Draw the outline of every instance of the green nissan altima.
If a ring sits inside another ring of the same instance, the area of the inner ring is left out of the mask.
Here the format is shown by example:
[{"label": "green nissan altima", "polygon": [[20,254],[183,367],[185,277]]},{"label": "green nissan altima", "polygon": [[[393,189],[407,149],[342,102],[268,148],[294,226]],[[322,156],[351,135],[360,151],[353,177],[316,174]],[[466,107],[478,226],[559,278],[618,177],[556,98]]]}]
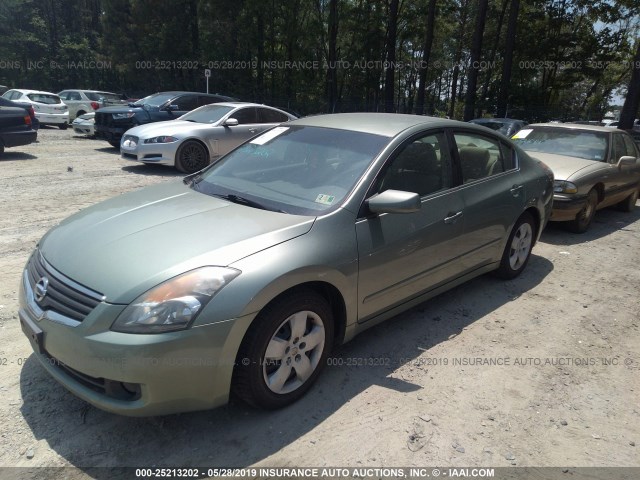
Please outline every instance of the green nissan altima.
[{"label": "green nissan altima", "polygon": [[24,269],[21,285],[19,319],[43,368],[73,393],[101,409],[125,415],[154,415],[211,408],[226,403],[231,395],[261,408],[278,408],[294,402],[309,390],[321,371],[332,348],[377,323],[476,276],[492,271],[505,278],[514,278],[525,269],[532,249],[550,215],[554,176],[544,164],[533,159],[504,136],[473,124],[412,115],[359,113],[316,116],[289,122],[254,137],[209,167],[178,182],[153,186],[119,196],[78,212],[45,234]]}]

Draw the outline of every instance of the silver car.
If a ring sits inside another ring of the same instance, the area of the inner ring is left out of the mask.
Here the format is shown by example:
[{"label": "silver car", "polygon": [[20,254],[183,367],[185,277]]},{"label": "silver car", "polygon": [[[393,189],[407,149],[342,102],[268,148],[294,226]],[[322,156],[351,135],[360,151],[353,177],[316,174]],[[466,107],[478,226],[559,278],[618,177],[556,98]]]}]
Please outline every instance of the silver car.
[{"label": "silver car", "polygon": [[74,119],[72,123],[72,127],[75,133],[79,135],[94,136],[95,134],[95,112],[83,114]]},{"label": "silver car", "polygon": [[553,177],[550,171],[501,135],[471,124],[420,116],[370,113],[315,116],[286,123],[253,138],[201,172],[174,183],[166,183],[127,193],[81,211],[50,230],[39,243],[25,267],[21,283],[19,320],[44,368],[73,393],[102,409],[126,415],[152,415],[211,408],[226,403],[231,393],[253,405],[271,409],[289,404],[307,392],[320,373],[332,348],[374,325],[478,275],[493,271],[511,280],[525,269],[532,249],[550,215]]},{"label": "silver car", "polygon": [[640,153],[631,136],[624,131],[605,127],[576,124],[554,124],[531,124],[513,136],[514,141],[532,156],[543,161],[553,170],[555,178],[553,212],[550,221],[566,222],[572,231],[579,233],[587,231],[597,210],[616,204],[621,210],[629,212],[633,210],[637,201],[640,187]]},{"label": "silver car", "polygon": [[202,169],[243,142],[267,129],[296,118],[292,115],[285,112],[268,106],[250,103],[228,102],[202,106],[172,121],[158,122],[135,127],[127,131],[122,138],[120,148],[122,158],[150,164],[157,164],[174,166],[183,173],[192,173]]}]

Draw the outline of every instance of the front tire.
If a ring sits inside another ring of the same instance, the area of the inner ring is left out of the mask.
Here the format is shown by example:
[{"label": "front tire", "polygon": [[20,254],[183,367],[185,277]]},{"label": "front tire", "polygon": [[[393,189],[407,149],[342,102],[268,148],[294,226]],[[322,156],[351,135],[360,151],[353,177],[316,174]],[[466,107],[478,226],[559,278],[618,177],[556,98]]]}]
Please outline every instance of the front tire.
[{"label": "front tire", "polygon": [[591,224],[597,210],[598,196],[597,191],[593,189],[589,191],[585,205],[582,210],[578,213],[573,221],[569,223],[569,229],[575,233],[582,233],[586,232]]},{"label": "front tire", "polygon": [[271,303],[257,316],[245,337],[238,352],[233,376],[232,391],[239,398],[252,406],[267,409],[281,408],[294,402],[304,395],[312,386],[325,364],[333,343],[334,323],[331,309],[324,298],[311,290],[304,289],[293,292]]},{"label": "front tire", "polygon": [[504,279],[512,279],[518,276],[524,269],[528,263],[534,242],[535,222],[531,214],[525,211],[520,217],[514,226],[509,237],[503,253],[500,265],[496,272],[497,276]]},{"label": "front tire", "polygon": [[189,174],[194,173],[206,167],[209,163],[209,156],[207,150],[201,143],[194,141],[188,141],[181,145],[176,154],[175,167],[181,172]]},{"label": "front tire", "polygon": [[121,148],[120,147],[120,141],[115,141],[109,140],[108,143],[113,147],[117,149]]},{"label": "front tire", "polygon": [[66,130],[68,127],[68,123],[64,122],[66,123],[64,123],[58,126],[62,130]]}]

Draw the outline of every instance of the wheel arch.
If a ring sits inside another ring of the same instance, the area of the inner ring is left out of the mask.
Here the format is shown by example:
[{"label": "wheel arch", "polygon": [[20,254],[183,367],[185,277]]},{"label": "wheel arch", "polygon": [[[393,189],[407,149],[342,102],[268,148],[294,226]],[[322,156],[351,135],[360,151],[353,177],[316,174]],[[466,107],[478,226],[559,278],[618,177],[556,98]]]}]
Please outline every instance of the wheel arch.
[{"label": "wheel arch", "polygon": [[266,303],[261,309],[261,311],[268,307],[268,306],[286,296],[293,295],[298,291],[305,290],[309,290],[314,292],[321,296],[328,304],[332,311],[334,322],[334,346],[341,344],[344,339],[346,330],[347,316],[346,302],[342,294],[338,288],[329,282],[313,280],[305,282],[289,287],[278,294]]},{"label": "wheel arch", "polygon": [[539,237],[541,233],[542,220],[542,216],[538,208],[534,206],[530,206],[530,207],[526,209],[523,213],[529,213],[533,218],[535,223],[535,227],[534,242],[532,246],[536,244]]},{"label": "wheel arch", "polygon": [[604,184],[600,182],[597,182],[591,189],[595,189],[598,195],[598,203],[601,203],[604,199]]}]

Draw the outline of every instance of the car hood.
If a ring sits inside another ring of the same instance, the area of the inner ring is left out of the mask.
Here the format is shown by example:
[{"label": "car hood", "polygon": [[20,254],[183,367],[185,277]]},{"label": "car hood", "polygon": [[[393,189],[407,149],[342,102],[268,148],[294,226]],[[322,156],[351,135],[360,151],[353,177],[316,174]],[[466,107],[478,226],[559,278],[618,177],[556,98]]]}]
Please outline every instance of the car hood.
[{"label": "car hood", "polygon": [[144,109],[141,107],[131,107],[127,105],[121,106],[115,106],[103,107],[97,110],[98,113],[112,113],[110,114],[116,113],[139,112]]},{"label": "car hood", "polygon": [[570,180],[571,177],[586,169],[595,170],[606,167],[606,163],[590,160],[582,159],[575,157],[563,155],[537,152],[524,150],[531,156],[543,162],[550,167],[554,174],[555,180]]},{"label": "car hood", "polygon": [[204,265],[226,266],[242,258],[309,232],[315,218],[261,210],[237,204],[196,192],[180,182],[148,187],[116,197],[88,208],[68,218],[47,233],[40,243],[40,249],[44,257],[55,269],[77,282],[105,295],[107,303],[127,304],[149,289],[173,276]]},{"label": "car hood", "polygon": [[150,138],[163,135],[170,135],[191,134],[195,131],[203,128],[210,129],[211,125],[179,120],[171,120],[169,121],[157,122],[149,124],[137,126],[127,131],[125,135],[132,135],[141,138]]}]

